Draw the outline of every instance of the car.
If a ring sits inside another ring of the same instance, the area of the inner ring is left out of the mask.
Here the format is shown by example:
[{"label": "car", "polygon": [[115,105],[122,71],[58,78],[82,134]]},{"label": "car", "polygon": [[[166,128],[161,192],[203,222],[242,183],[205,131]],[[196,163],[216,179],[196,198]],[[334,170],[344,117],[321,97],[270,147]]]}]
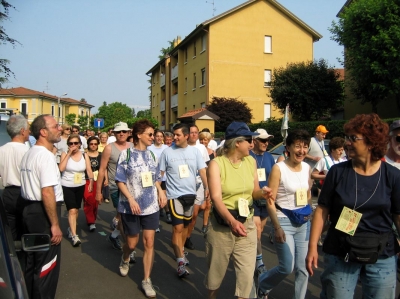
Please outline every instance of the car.
[{"label": "car", "polygon": [[[276,162],[280,155],[281,156],[283,154],[285,147],[282,142],[281,142],[268,151],[273,157],[275,161]],[[329,145],[330,139],[324,139],[324,142],[325,148],[329,154]],[[306,159],[305,162],[307,162]]]}]

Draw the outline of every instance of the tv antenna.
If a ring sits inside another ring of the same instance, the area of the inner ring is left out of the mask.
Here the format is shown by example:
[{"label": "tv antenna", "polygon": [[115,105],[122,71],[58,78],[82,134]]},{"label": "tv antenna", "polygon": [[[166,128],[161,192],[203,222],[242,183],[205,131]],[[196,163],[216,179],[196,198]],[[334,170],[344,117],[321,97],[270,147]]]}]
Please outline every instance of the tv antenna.
[{"label": "tv antenna", "polygon": [[210,1],[206,1],[206,3],[211,4],[213,7],[212,11],[213,10],[212,16],[214,16],[214,14],[216,10],[216,9],[215,5],[214,0]]}]

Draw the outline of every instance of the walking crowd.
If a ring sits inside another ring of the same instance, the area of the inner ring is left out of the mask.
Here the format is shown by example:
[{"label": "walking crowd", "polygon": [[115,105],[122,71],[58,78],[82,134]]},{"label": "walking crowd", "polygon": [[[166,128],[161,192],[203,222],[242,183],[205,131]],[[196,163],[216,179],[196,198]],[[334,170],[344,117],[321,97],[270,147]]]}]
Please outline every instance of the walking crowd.
[{"label": "walking crowd", "polygon": [[[146,119],[137,121],[132,128],[120,121],[107,133],[88,131],[81,135],[79,126],[59,125],[51,115],[39,115],[30,125],[23,115],[12,115],[7,123],[7,131],[12,141],[0,148],[0,175],[5,188],[2,198],[14,240],[19,240],[24,233],[45,233],[51,236],[50,251],[28,252],[20,256],[30,299],[55,297],[60,269],[62,231],[60,227],[61,207],[65,202],[69,226],[66,234],[75,248],[82,244],[77,233],[77,218],[82,202],[88,231],[95,232],[98,205],[111,202],[116,210],[107,239],[114,248],[122,252],[118,271],[122,277],[129,275],[130,265],[135,262],[135,249],[142,234],[144,275],[140,285],[147,298],[156,298],[151,278],[156,233],[159,229],[160,214],[165,212],[167,222],[172,225],[172,247],[176,260],[176,273],[181,279],[190,275],[187,249],[196,249],[190,238],[199,214],[203,212],[202,232],[205,237],[205,257],[208,270],[203,280],[210,299],[216,298],[231,260],[235,269],[236,278],[235,296],[239,298],[268,298],[270,292],[291,273],[295,273],[293,299],[306,298],[309,277],[318,266],[318,246],[322,246],[325,266],[320,278],[322,287],[320,298],[353,298],[356,285],[360,281],[364,298],[396,298],[397,254],[400,250],[397,233],[400,227],[400,119],[389,126],[375,114],[361,114],[344,124],[344,138],[337,136],[330,139],[328,152],[323,141],[329,132],[325,126],[319,124],[312,138],[306,130],[290,130],[284,141],[285,150],[276,162],[267,150],[270,140],[274,137],[261,128],[253,132],[243,122],[233,122],[226,128],[224,141],[217,145],[208,129],[200,130],[195,124],[175,124],[171,133],[158,130]],[[265,267],[262,246],[262,234],[269,217],[272,225],[270,240],[274,244],[279,263],[269,270]],[[314,184],[318,189],[318,205],[313,211],[311,193]],[[37,142],[29,148],[26,144],[31,133]]]}]

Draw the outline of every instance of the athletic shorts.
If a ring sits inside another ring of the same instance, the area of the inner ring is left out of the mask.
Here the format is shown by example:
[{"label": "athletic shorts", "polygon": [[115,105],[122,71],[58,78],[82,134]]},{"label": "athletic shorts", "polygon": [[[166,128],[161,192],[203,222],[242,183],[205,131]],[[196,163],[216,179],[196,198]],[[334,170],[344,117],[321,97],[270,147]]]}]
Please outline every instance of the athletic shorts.
[{"label": "athletic shorts", "polygon": [[172,223],[173,226],[181,224],[184,224],[184,227],[186,227],[191,223],[193,212],[193,205],[189,207],[183,207],[182,205],[178,199],[169,199],[168,202],[168,206],[170,210],[171,215]]},{"label": "athletic shorts", "polygon": [[254,212],[254,216],[257,216],[261,218],[262,219],[264,219],[268,217],[268,212],[266,206],[258,206],[255,204],[253,204]]},{"label": "athletic shorts", "polygon": [[63,191],[64,201],[68,211],[71,209],[77,209],[81,208],[82,204],[82,200],[83,198],[85,185],[81,185],[83,186],[74,187],[70,187],[62,186]]},{"label": "athletic shorts", "polygon": [[118,208],[119,200],[119,191],[114,191],[116,192],[110,193],[110,197],[112,201],[114,208]]},{"label": "athletic shorts", "polygon": [[125,235],[132,236],[139,234],[140,230],[156,230],[159,226],[159,210],[158,212],[148,215],[137,215],[121,213],[121,217],[124,231]]},{"label": "athletic shorts", "polygon": [[196,198],[194,204],[197,205],[202,205],[205,199],[204,194],[204,187],[202,183],[201,183],[199,187],[196,192]]},{"label": "athletic shorts", "polygon": [[162,190],[166,190],[166,181],[162,181],[161,184],[161,186]]}]

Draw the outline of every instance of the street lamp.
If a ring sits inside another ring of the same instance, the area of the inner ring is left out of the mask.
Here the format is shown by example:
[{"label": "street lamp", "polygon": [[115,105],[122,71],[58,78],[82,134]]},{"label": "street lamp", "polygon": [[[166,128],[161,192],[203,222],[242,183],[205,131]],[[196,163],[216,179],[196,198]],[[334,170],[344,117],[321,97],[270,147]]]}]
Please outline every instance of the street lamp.
[{"label": "street lamp", "polygon": [[60,112],[61,114],[60,103],[61,97],[65,96],[68,94],[66,93],[58,97],[58,124],[60,124]]}]

